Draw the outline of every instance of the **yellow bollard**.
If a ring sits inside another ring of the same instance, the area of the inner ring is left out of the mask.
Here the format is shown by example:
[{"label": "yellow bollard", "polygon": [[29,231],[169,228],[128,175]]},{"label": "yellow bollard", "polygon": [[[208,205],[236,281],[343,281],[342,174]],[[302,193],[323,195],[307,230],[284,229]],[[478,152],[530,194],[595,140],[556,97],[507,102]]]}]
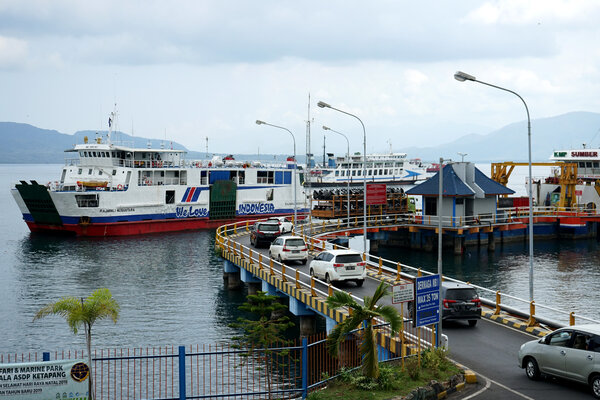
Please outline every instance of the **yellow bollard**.
[{"label": "yellow bollard", "polygon": [[[396,281],[400,281],[401,279],[401,265],[399,261],[397,264],[397,270]],[[402,305],[404,304],[402,303],[401,303]]]},{"label": "yellow bollard", "polygon": [[273,260],[271,257],[269,260],[269,271],[270,275],[274,275],[273,264]]},{"label": "yellow bollard", "polygon": [[245,228],[245,229],[248,233],[249,229],[249,223],[250,222],[246,221]]},{"label": "yellow bollard", "polygon": [[537,323],[535,317],[535,301],[531,301],[530,304],[530,313],[529,318],[527,322],[527,326],[531,327],[536,325]]},{"label": "yellow bollard", "polygon": [[287,282],[286,272],[286,268],[285,263],[282,263],[282,270],[281,274],[282,276],[282,280],[285,282]]},{"label": "yellow bollard", "polygon": [[251,248],[249,248],[249,257],[251,263],[252,261],[253,253]]},{"label": "yellow bollard", "polygon": [[496,291],[496,304],[495,308],[494,315],[499,315],[501,311],[501,295],[500,291]]},{"label": "yellow bollard", "polygon": [[259,268],[262,269],[263,269],[263,261],[262,257],[263,259],[262,253],[259,253]]},{"label": "yellow bollard", "polygon": [[382,273],[382,259],[380,256],[379,258],[378,273],[376,274],[381,275]]},{"label": "yellow bollard", "polygon": [[571,326],[575,325],[575,312],[571,312],[569,316],[569,325]]},{"label": "yellow bollard", "polygon": [[301,287],[300,283],[299,282],[300,278],[299,275],[299,271],[297,268],[295,271],[295,285],[296,289],[300,289]]},{"label": "yellow bollard", "polygon": [[322,222],[322,227],[321,232],[325,232],[325,221]]},{"label": "yellow bollard", "polygon": [[316,297],[316,294],[317,296],[314,286],[315,288],[315,281],[314,277],[311,276],[311,296]]},{"label": "yellow bollard", "polygon": [[237,223],[235,223],[234,226],[234,234],[237,234]]},{"label": "yellow bollard", "polygon": [[333,294],[333,288],[331,284],[329,284],[328,287],[328,296],[332,296]]},{"label": "yellow bollard", "polygon": [[417,275],[418,277],[422,277],[422,272],[420,268],[419,267]]}]

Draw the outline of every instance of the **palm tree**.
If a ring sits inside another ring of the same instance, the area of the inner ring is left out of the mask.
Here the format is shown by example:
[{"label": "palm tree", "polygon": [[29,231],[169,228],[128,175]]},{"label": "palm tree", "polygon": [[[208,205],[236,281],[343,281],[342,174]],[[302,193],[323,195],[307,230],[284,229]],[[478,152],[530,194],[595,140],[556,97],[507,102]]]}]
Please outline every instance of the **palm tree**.
[{"label": "palm tree", "polygon": [[345,340],[347,335],[365,322],[365,328],[361,336],[360,352],[362,360],[362,371],[365,376],[375,379],[379,376],[378,354],[375,333],[373,329],[373,319],[377,317],[390,323],[391,332],[394,336],[402,327],[402,319],[397,310],[392,305],[385,305],[378,308],[377,304],[382,298],[389,294],[388,287],[383,281],[374,292],[373,297],[364,297],[364,305],[360,305],[346,292],[337,291],[326,300],[327,304],[334,309],[342,307],[348,307],[351,311],[350,316],[340,323],[335,326],[327,337],[327,346],[330,352],[333,356],[337,356],[339,352],[339,347]]},{"label": "palm tree", "polygon": [[120,307],[107,288],[102,288],[95,291],[87,299],[71,297],[65,297],[40,309],[34,318],[34,321],[48,315],[58,315],[65,318],[70,328],[75,335],[82,326],[85,332],[88,357],[88,363],[90,370],[88,385],[89,394],[89,398],[93,399],[92,387],[91,332],[91,328],[95,322],[110,317],[115,324],[118,319]]}]

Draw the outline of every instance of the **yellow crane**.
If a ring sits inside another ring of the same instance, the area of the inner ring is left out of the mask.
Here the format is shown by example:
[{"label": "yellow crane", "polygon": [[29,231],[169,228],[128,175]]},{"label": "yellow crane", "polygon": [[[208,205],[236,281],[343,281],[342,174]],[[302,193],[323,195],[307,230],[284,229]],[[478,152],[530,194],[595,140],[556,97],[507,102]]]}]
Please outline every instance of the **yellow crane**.
[{"label": "yellow crane", "polygon": [[[558,207],[572,207],[575,203],[576,199],[575,194],[575,189],[578,180],[577,175],[577,163],[553,162],[545,162],[541,163],[532,163],[532,166],[552,166],[560,168],[560,173],[557,177],[557,182],[560,186],[560,195]],[[528,163],[507,162],[491,163],[491,178],[495,181],[505,186],[507,185],[510,176],[516,166],[528,166]]]}]

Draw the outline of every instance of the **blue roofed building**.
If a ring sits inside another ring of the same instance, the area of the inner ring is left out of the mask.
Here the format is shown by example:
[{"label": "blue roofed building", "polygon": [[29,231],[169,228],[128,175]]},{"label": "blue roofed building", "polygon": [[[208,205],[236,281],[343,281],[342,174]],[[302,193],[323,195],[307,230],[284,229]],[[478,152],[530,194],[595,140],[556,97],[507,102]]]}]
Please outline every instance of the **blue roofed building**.
[{"label": "blue roofed building", "polygon": [[[469,162],[457,162],[448,164],[443,167],[442,188],[443,197],[442,206],[442,225],[447,226],[459,226],[487,220],[491,221],[496,213],[498,196],[514,194],[514,191],[491,179]],[[423,183],[414,187],[407,191],[407,195],[422,196],[422,220],[424,224],[437,225],[440,171],[438,173]]]}]

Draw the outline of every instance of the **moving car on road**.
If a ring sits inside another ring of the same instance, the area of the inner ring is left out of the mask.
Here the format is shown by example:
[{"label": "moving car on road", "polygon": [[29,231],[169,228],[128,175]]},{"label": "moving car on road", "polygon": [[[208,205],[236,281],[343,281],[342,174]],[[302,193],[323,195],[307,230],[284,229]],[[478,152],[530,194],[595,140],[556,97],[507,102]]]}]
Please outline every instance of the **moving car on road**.
[{"label": "moving car on road", "polygon": [[281,234],[282,233],[288,233],[293,231],[293,224],[288,218],[284,217],[272,217],[265,220],[268,222],[274,222],[279,224]]},{"label": "moving car on road", "polygon": [[328,283],[339,281],[354,281],[359,288],[363,285],[366,274],[366,264],[362,258],[361,253],[351,250],[327,250],[320,253],[311,261],[309,271],[310,275],[324,280]]},{"label": "moving car on road", "polygon": [[575,325],[559,329],[547,335],[540,339],[527,342],[521,346],[518,355],[519,367],[524,368],[528,378],[535,380],[539,378],[541,374],[550,375],[590,385],[594,397],[600,399],[600,324],[591,324],[589,325]]},{"label": "moving car on road", "polygon": [[276,259],[281,262],[296,260],[300,261],[304,266],[307,262],[308,256],[308,249],[303,238],[298,236],[280,236],[273,241],[269,250],[269,256]]},{"label": "moving car on road", "polygon": [[258,247],[262,243],[270,243],[276,238],[280,235],[279,224],[272,222],[256,222],[250,229],[250,242],[254,247]]}]

